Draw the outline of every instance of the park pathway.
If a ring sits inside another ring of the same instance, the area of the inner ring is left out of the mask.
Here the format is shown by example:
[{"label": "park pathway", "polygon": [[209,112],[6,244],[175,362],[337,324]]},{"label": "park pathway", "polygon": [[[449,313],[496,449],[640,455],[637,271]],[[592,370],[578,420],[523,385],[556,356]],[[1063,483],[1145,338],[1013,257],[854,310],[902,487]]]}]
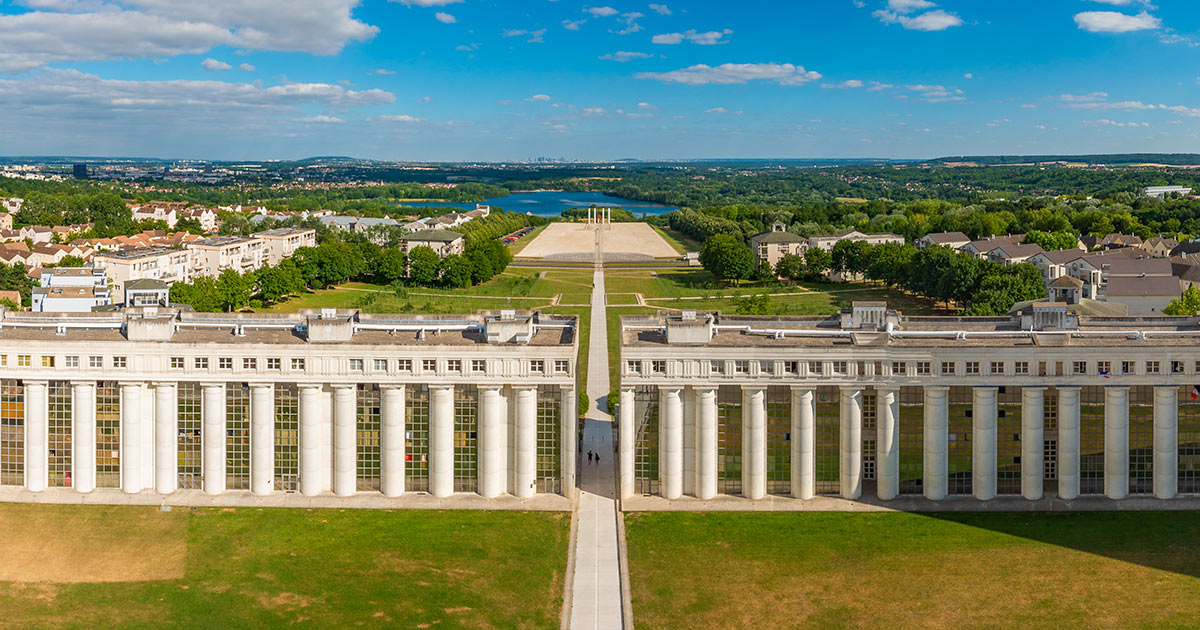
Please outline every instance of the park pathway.
[{"label": "park pathway", "polygon": [[[579,492],[576,537],[574,541],[575,564],[571,582],[572,591],[570,625],[571,630],[617,630],[625,626],[622,607],[621,558],[618,540],[618,514],[616,500],[614,430],[607,399],[610,387],[609,376],[604,273],[601,244],[601,230],[596,229],[596,254],[590,328],[587,394],[589,401],[580,456],[582,471],[578,478]],[[599,454],[599,463],[587,462],[586,451]]]}]

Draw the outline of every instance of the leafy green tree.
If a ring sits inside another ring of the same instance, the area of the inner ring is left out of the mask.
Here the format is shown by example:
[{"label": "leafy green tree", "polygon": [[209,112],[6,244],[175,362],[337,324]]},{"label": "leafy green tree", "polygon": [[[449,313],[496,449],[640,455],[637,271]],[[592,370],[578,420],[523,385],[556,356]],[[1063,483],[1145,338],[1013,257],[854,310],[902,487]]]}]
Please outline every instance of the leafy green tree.
[{"label": "leafy green tree", "polygon": [[1193,316],[1200,313],[1200,289],[1194,286],[1189,286],[1180,297],[1171,301],[1168,306],[1164,308],[1163,312],[1165,315],[1180,316]]},{"label": "leafy green tree", "polygon": [[379,283],[390,284],[404,277],[408,262],[406,253],[395,247],[381,247],[373,263],[373,274]]},{"label": "leafy green tree", "polygon": [[452,254],[441,260],[439,267],[440,278],[443,285],[449,288],[466,288],[471,286],[472,278],[472,265],[464,256],[456,254]]},{"label": "leafy green tree", "polygon": [[772,306],[770,296],[763,294],[748,296],[735,300],[735,309],[738,314],[747,315],[765,315],[770,314]]},{"label": "leafy green tree", "polygon": [[432,249],[426,246],[418,246],[411,250],[408,257],[409,265],[408,277],[413,284],[420,286],[433,286],[439,272],[440,258]]},{"label": "leafy green tree", "polygon": [[778,275],[791,280],[800,280],[805,276],[806,272],[805,263],[803,258],[794,254],[785,254],[777,264],[775,270]]},{"label": "leafy green tree", "polygon": [[699,255],[700,261],[703,267],[719,279],[735,281],[749,278],[754,266],[754,254],[747,245],[739,239],[727,234],[717,234],[706,241]]},{"label": "leafy green tree", "polygon": [[69,255],[62,258],[57,265],[59,267],[82,267],[85,265],[85,261],[81,257]]},{"label": "leafy green tree", "polygon": [[232,269],[226,269],[218,276],[216,284],[217,292],[222,308],[227,312],[233,312],[245,307],[249,302],[253,294],[255,285],[255,272],[249,272],[241,274]]},{"label": "leafy green tree", "polygon": [[1035,230],[1027,233],[1022,243],[1025,244],[1037,244],[1047,251],[1053,251],[1077,248],[1079,242],[1077,236],[1073,233],[1064,231],[1049,233]]},{"label": "leafy green tree", "polygon": [[187,304],[193,307],[197,312],[219,312],[224,310],[218,291],[216,278],[202,276],[196,278],[190,283],[177,282],[171,285],[169,296],[171,303]]},{"label": "leafy green tree", "polygon": [[811,279],[820,279],[831,268],[832,262],[832,256],[828,251],[815,247],[807,250],[804,257],[807,276]]}]

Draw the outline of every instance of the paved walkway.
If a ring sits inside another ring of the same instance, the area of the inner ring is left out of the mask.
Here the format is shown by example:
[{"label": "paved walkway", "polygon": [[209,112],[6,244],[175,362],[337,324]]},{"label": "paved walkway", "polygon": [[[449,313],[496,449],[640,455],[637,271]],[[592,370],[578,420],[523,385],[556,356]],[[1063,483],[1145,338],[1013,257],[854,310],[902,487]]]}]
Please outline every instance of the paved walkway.
[{"label": "paved walkway", "polygon": [[[615,459],[612,418],[608,411],[609,380],[604,276],[602,265],[598,263],[595,267],[590,330],[587,393],[590,402],[586,417],[580,458],[582,472],[579,477],[579,494],[575,551],[575,565],[572,579],[572,607],[570,618],[570,629],[615,630],[623,627],[620,557],[617,528],[619,515],[616,508]],[[589,463],[586,455],[588,451],[599,454],[599,463]],[[597,253],[601,250],[601,235],[596,233]]]}]

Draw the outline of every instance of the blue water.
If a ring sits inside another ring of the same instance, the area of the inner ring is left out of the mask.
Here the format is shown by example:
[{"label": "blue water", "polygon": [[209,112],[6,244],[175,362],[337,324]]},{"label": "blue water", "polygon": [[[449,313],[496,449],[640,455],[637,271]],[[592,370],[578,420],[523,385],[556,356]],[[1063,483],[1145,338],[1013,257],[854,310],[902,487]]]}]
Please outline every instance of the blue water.
[{"label": "blue water", "polygon": [[[655,215],[670,212],[679,208],[648,202],[631,200],[594,192],[571,193],[567,192],[527,192],[513,194],[508,196],[486,199],[482,203],[493,207],[545,217],[557,217],[565,210],[573,208],[604,207],[617,207],[626,209],[640,217],[644,213],[650,215]],[[473,210],[476,204],[456,203],[436,201],[425,202],[401,202],[396,205],[408,207],[442,207]]]}]

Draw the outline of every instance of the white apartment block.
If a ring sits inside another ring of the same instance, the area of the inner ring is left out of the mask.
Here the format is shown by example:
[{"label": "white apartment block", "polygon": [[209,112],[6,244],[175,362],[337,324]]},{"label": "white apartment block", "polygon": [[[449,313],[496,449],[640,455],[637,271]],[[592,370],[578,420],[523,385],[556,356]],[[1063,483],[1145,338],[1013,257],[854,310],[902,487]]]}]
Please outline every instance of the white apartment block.
[{"label": "white apartment block", "polygon": [[265,249],[263,239],[255,237],[227,236],[220,236],[185,244],[185,247],[192,253],[193,276],[218,276],[228,268],[241,273],[258,270],[263,266]]},{"label": "white apartment block", "polygon": [[190,282],[192,278],[192,252],[186,249],[157,247],[140,247],[107,252],[97,252],[92,259],[93,268],[103,271],[113,292],[113,298],[116,303],[124,303],[124,288],[127,282],[146,278],[163,281],[169,284],[176,282]]},{"label": "white apartment block", "polygon": [[278,228],[254,233],[254,237],[262,240],[265,253],[266,264],[276,266],[283,260],[292,256],[298,248],[317,246],[315,229],[293,228]]}]

